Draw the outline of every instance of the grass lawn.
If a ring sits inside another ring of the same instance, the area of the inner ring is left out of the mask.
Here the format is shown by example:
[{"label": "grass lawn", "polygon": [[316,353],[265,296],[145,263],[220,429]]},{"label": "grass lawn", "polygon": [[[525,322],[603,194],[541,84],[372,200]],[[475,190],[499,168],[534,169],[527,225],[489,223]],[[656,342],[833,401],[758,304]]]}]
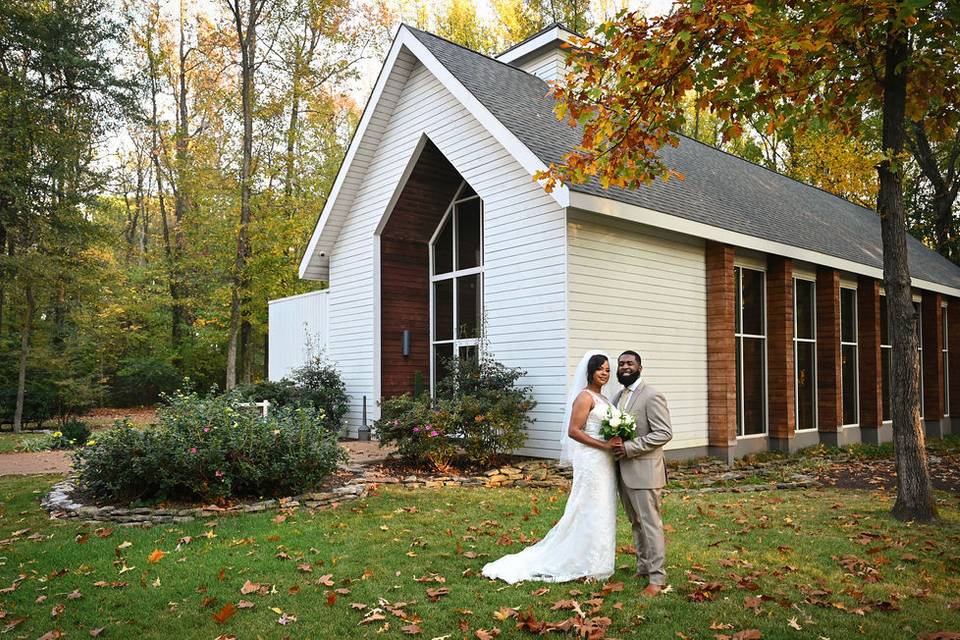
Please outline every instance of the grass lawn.
[{"label": "grass lawn", "polygon": [[[102,529],[47,519],[37,500],[55,477],[0,477],[0,590],[1,628],[25,616],[5,637],[34,639],[56,628],[70,638],[89,637],[88,630],[103,628],[104,638],[252,638],[354,638],[405,637],[403,626],[422,638],[476,638],[478,630],[500,628],[502,637],[531,637],[529,632],[516,630],[516,620],[494,617],[504,607],[530,610],[537,620],[563,621],[571,611],[550,609],[559,600],[587,601],[601,585],[528,583],[512,587],[476,576],[485,561],[522,548],[521,536],[542,536],[563,510],[564,494],[556,491],[469,489],[418,490],[384,489],[367,500],[312,514],[298,510],[278,519],[276,512],[147,529]],[[665,500],[671,592],[651,601],[638,597],[643,584],[632,578],[632,557],[621,553],[614,583],[594,606],[612,621],[606,637],[656,639],[711,638],[757,628],[764,638],[909,638],[936,630],[960,631],[960,499],[941,493],[941,521],[933,526],[897,523],[888,517],[889,496],[866,492],[820,490],[749,494],[673,495]],[[243,599],[253,604],[218,624],[213,614]],[[265,585],[262,593],[241,594],[245,581]],[[431,602],[426,591],[438,587],[450,591]],[[621,520],[619,545],[629,544],[626,522]],[[358,624],[378,605],[381,611],[368,624]],[[444,582],[417,582],[415,578],[441,576]],[[402,620],[390,610],[400,608],[409,620]]]},{"label": "grass lawn", "polygon": [[43,434],[27,433],[16,434],[6,432],[0,434],[0,454],[5,453],[9,453],[17,451],[18,447],[25,442],[42,438]]}]

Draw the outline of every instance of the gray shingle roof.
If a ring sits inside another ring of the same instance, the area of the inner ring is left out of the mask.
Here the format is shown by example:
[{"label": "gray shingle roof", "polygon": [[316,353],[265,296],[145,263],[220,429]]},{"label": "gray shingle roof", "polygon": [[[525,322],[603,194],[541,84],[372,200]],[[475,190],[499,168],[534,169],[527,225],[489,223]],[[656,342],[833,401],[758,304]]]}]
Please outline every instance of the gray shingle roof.
[{"label": "gray shingle roof", "polygon": [[[683,136],[679,147],[661,150],[666,165],[684,174],[685,180],[658,181],[637,189],[603,189],[596,180],[571,187],[574,191],[601,196],[720,228],[821,253],[882,269],[882,244],[879,218],[873,211]],[[407,27],[422,44],[505,126],[546,164],[557,162],[582,139],[579,131],[556,119],[546,83],[537,77],[418,29]],[[960,289],[960,268],[908,235],[909,267],[914,277]]]}]

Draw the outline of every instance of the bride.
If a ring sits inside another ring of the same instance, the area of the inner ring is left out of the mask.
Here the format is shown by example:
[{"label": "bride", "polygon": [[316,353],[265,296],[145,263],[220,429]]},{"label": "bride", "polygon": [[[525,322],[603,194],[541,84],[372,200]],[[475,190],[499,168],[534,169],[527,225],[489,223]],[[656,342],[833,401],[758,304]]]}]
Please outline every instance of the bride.
[{"label": "bride", "polygon": [[584,355],[575,371],[570,388],[561,442],[560,463],[573,465],[573,482],[563,515],[541,541],[515,554],[505,556],[484,566],[481,574],[492,579],[500,579],[511,584],[527,580],[562,582],[583,578],[602,580],[612,575],[615,569],[616,517],[616,471],[611,442],[599,438],[600,424],[610,403],[600,392],[611,376],[608,356],[594,351]]}]

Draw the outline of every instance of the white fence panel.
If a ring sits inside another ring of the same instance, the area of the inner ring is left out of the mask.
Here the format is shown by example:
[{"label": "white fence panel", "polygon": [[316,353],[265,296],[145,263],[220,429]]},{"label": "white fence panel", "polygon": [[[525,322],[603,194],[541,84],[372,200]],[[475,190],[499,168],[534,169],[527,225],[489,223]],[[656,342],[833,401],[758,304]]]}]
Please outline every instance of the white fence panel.
[{"label": "white fence panel", "polygon": [[315,356],[325,351],[328,343],[328,289],[269,301],[269,343],[268,376],[271,381],[279,380]]}]

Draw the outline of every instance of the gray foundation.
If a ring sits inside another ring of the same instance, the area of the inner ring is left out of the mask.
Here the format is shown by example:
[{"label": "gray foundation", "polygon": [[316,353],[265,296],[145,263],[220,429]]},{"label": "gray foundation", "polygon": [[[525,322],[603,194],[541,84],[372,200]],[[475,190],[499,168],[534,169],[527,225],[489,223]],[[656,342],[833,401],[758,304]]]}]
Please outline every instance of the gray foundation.
[{"label": "gray foundation", "polygon": [[769,441],[771,450],[791,454],[805,448],[817,445],[820,441],[819,433],[815,431],[807,432],[796,432],[793,438],[780,438],[770,437]]},{"label": "gray foundation", "polygon": [[947,417],[937,420],[924,420],[925,433],[927,438],[942,438],[945,436],[950,434],[952,430],[951,422],[951,418]]},{"label": "gray foundation", "polygon": [[840,427],[836,432],[823,431],[819,432],[820,442],[829,446],[842,447],[861,442],[861,430],[859,426]]},{"label": "gray foundation", "polygon": [[885,422],[878,428],[861,428],[861,438],[862,442],[875,445],[890,442],[892,442],[893,437],[892,422]]}]

